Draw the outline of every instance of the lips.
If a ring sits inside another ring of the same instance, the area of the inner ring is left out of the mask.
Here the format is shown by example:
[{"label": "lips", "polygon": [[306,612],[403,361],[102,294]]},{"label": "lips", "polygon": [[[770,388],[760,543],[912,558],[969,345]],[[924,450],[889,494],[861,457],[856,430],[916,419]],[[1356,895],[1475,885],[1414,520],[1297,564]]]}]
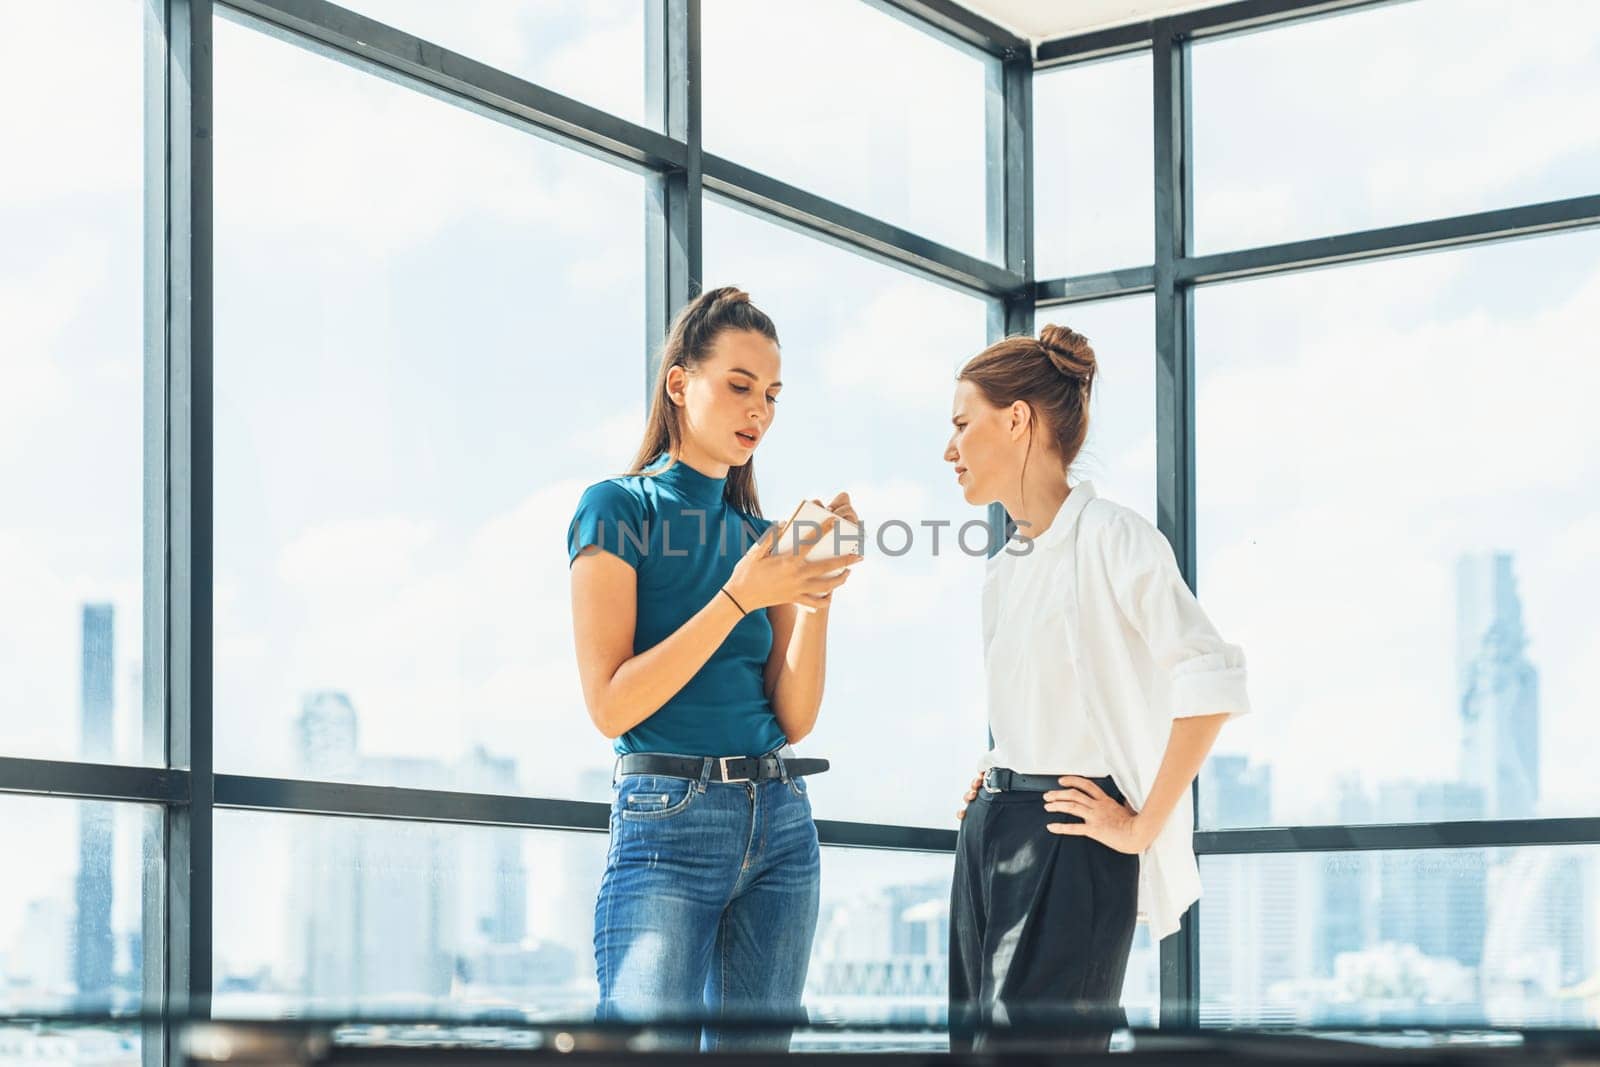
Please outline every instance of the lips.
[{"label": "lips", "polygon": [[748,447],[753,447],[759,442],[759,434],[752,431],[738,431],[735,436],[744,444]]}]

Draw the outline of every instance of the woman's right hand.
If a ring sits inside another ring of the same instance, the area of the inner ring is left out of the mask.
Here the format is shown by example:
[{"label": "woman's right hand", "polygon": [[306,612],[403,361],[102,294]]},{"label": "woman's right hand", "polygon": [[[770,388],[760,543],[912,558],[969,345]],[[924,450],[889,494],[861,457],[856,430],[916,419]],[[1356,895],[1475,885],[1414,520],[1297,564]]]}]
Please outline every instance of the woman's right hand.
[{"label": "woman's right hand", "polygon": [[958,820],[964,820],[968,805],[975,801],[984,780],[984,774],[979,774],[973,780],[967,792],[963,798],[963,803],[957,814]]},{"label": "woman's right hand", "polygon": [[838,520],[831,516],[819,528],[816,539],[796,553],[773,554],[773,550],[782,534],[782,528],[776,524],[756,542],[736,566],[725,587],[746,612],[780,604],[795,603],[821,607],[830,603],[826,595],[844,583],[849,577],[849,570],[832,577],[827,576],[830,572],[858,564],[864,557],[859,554],[842,555],[814,561],[808,558],[811,547],[820,542]]}]

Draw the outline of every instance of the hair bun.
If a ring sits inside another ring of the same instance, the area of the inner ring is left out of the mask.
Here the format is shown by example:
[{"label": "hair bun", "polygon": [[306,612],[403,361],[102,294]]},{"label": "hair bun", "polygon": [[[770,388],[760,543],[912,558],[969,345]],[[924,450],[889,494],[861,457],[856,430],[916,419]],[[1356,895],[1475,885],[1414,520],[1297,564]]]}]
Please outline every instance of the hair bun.
[{"label": "hair bun", "polygon": [[1079,381],[1085,389],[1091,385],[1096,369],[1096,359],[1094,350],[1085,336],[1067,327],[1048,323],[1041,331],[1038,340],[1040,346],[1056,368],[1063,374]]},{"label": "hair bun", "polygon": [[750,303],[750,297],[748,293],[735,286],[725,286],[706,291],[697,299],[707,307],[736,303]]}]

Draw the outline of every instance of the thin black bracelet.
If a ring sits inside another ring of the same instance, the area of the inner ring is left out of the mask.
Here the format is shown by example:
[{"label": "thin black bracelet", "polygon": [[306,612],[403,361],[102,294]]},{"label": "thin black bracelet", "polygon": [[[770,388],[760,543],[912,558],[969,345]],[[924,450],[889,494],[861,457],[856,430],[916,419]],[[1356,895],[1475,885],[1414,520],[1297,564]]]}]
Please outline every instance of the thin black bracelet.
[{"label": "thin black bracelet", "polygon": [[731,600],[740,611],[742,617],[748,614],[742,607],[737,600],[724,586],[719,590]]}]

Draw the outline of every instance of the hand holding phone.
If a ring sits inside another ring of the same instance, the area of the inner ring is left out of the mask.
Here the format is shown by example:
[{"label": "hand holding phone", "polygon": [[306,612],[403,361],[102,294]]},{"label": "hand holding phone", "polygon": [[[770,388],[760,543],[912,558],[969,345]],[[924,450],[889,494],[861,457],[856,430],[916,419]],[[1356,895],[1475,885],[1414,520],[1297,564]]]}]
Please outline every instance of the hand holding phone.
[{"label": "hand holding phone", "polygon": [[[805,500],[799,504],[784,525],[773,554],[795,554],[803,551],[809,560],[816,561],[860,553],[865,544],[860,525],[835,513],[814,500]],[[830,577],[842,573],[846,567],[827,572]],[[831,518],[835,524],[824,528]]]}]

